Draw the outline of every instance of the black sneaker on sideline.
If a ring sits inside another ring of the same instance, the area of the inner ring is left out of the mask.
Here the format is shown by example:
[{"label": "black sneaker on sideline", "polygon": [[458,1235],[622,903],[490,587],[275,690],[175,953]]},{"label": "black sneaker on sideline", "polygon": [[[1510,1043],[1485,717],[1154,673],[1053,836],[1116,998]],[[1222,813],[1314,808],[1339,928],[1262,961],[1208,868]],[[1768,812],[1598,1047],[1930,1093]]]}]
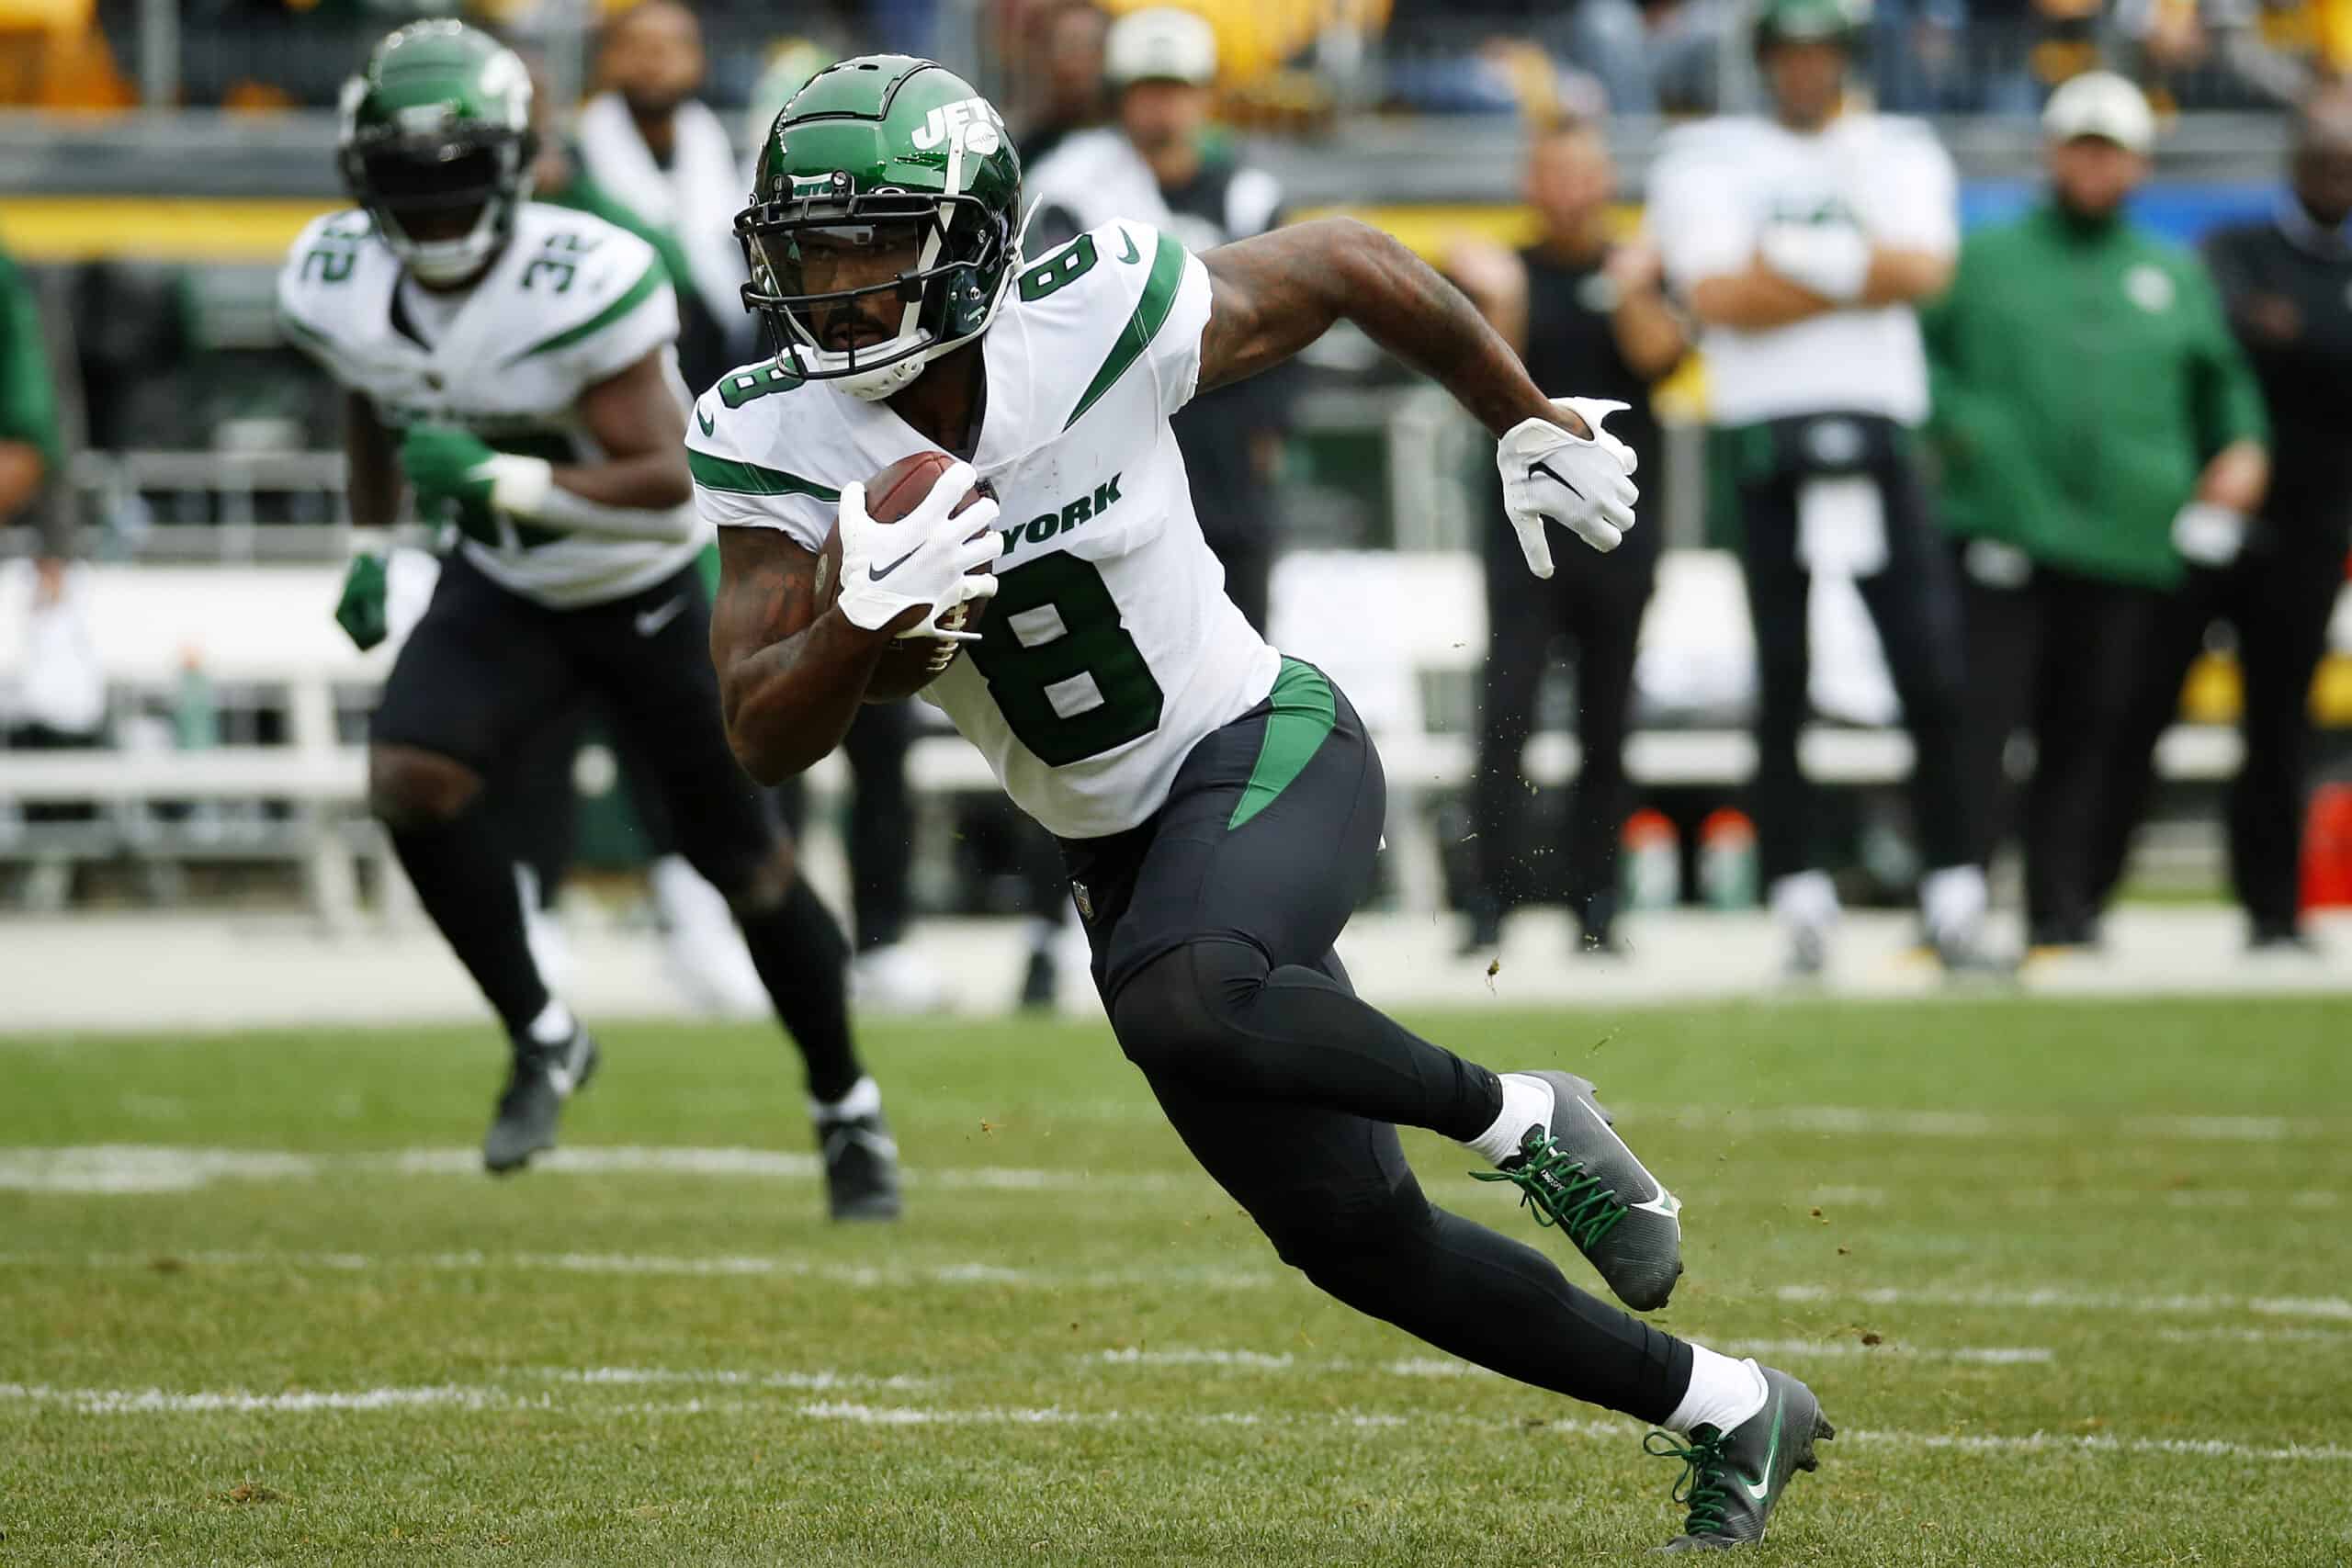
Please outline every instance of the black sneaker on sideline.
[{"label": "black sneaker on sideline", "polygon": [[818,1121],[815,1129],[825,1173],[830,1216],[836,1221],[890,1221],[901,1214],[897,1145],[880,1111],[871,1114]]},{"label": "black sneaker on sideline", "polygon": [[1726,1433],[1703,1424],[1690,1431],[1688,1448],[1677,1443],[1670,1433],[1653,1431],[1645,1438],[1644,1450],[1656,1457],[1681,1459],[1686,1468],[1672,1495],[1688,1509],[1684,1531],[1659,1549],[1668,1552],[1724,1550],[1762,1540],[1770,1517],[1795,1472],[1817,1469],[1815,1443],[1834,1438],[1835,1432],[1812,1392],[1794,1378],[1772,1369],[1761,1368],[1768,1390],[1766,1404],[1758,1414]]},{"label": "black sneaker on sideline", "polygon": [[1017,1005],[1023,1011],[1051,1010],[1056,1007],[1058,988],[1058,965],[1050,943],[1033,947],[1028,957]]},{"label": "black sneaker on sideline", "polygon": [[485,1166],[492,1174],[505,1174],[522,1168],[536,1154],[556,1147],[556,1128],[563,1103],[591,1079],[599,1063],[601,1053],[586,1029],[576,1027],[570,1039],[552,1044],[520,1043],[514,1048],[508,1081],[501,1095],[482,1148]]}]

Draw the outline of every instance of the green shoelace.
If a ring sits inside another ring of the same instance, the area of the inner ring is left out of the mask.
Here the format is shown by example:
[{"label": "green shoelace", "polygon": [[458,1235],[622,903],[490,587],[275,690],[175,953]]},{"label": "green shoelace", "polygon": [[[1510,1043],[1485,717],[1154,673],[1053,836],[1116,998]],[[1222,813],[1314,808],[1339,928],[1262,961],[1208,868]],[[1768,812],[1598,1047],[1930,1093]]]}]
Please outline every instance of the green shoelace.
[{"label": "green shoelace", "polygon": [[1724,1477],[1729,1467],[1724,1452],[1729,1434],[1693,1438],[1689,1448],[1679,1445],[1668,1432],[1653,1430],[1645,1437],[1644,1449],[1650,1456],[1681,1461],[1686,1465],[1673,1490],[1673,1500],[1689,1510],[1684,1532],[1690,1537],[1707,1538],[1721,1536],[1725,1531],[1728,1497]]},{"label": "green shoelace", "polygon": [[1586,1172],[1584,1164],[1555,1145],[1547,1133],[1537,1130],[1517,1168],[1470,1173],[1474,1180],[1510,1181],[1521,1189],[1521,1205],[1532,1207],[1539,1225],[1562,1227],[1579,1247],[1589,1252],[1616,1225],[1627,1211],[1613,1190]]}]

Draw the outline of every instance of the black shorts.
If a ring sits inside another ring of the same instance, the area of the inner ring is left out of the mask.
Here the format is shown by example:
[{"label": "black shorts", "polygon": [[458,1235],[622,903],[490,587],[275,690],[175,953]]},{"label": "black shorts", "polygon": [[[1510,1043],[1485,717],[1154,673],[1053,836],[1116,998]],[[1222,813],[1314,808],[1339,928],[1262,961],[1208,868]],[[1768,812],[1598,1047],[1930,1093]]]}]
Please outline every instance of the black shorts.
[{"label": "black shorts", "polygon": [[1269,699],[1198,742],[1178,772],[1168,801],[1151,818],[1125,833],[1059,842],[1093,955],[1093,976],[1107,1008],[1144,964],[1195,940],[1237,940],[1259,948],[1272,965],[1323,966],[1342,927],[1373,886],[1385,808],[1385,781],[1376,751],[1345,695],[1313,666],[1287,658]]},{"label": "black shorts", "polygon": [[458,552],[446,558],[429,607],[401,649],[370,728],[375,742],[412,747],[453,759],[491,780],[503,774],[542,731],[574,716],[582,695],[599,696],[620,741],[647,770],[642,783],[671,807],[680,846],[710,880],[726,891],[773,852],[779,837],[764,796],[737,764],[726,739],[717,678],[708,649],[709,597],[698,570],[691,564],[649,589],[604,604],[574,609],[546,607],[498,585]]}]

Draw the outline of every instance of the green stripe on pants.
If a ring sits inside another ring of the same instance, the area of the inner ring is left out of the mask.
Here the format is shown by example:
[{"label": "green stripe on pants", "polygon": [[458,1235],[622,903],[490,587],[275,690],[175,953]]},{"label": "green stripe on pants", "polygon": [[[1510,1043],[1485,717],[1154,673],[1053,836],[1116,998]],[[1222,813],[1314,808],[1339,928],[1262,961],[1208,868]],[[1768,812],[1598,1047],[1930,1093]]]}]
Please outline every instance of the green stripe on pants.
[{"label": "green stripe on pants", "polygon": [[1268,807],[1296,779],[1314,757],[1335,724],[1336,700],[1332,688],[1320,671],[1301,661],[1285,658],[1270,696],[1272,707],[1259,755],[1250,776],[1228,822],[1228,830],[1238,829]]}]

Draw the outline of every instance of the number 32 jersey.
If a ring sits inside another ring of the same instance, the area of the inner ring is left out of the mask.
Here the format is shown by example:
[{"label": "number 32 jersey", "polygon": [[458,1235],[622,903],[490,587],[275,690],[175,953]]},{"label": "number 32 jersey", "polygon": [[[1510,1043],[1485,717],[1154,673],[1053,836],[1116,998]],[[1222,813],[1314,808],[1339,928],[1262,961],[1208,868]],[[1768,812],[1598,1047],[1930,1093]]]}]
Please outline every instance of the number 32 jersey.
[{"label": "number 32 jersey", "polygon": [[[1012,800],[1054,833],[1072,840],[1109,835],[1137,825],[1165,804],[1177,771],[1196,742],[1266,698],[1281,661],[1223,592],[1223,570],[1203,539],[1169,418],[1193,395],[1211,296],[1206,270],[1172,239],[1142,225],[1117,221],[1081,236],[1025,270],[982,340],[988,397],[973,466],[998,497],[1006,545],[982,635],[925,693],[984,753]],[[763,365],[730,373],[698,401],[687,441],[699,506],[718,525],[775,528],[817,552],[834,525],[839,491],[915,452],[938,450],[888,409]]]}]

